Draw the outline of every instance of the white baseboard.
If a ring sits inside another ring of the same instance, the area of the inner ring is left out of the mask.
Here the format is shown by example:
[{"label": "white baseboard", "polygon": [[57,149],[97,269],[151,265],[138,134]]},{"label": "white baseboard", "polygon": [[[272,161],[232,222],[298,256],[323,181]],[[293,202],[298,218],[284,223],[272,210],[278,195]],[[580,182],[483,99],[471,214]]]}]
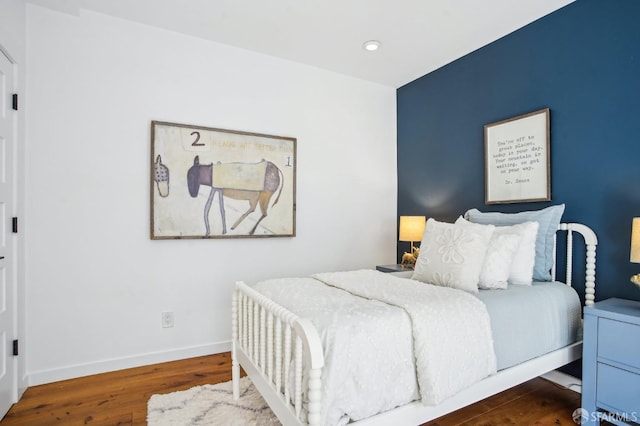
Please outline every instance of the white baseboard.
[{"label": "white baseboard", "polygon": [[568,389],[572,390],[576,392],[581,393],[581,379],[574,377],[570,375],[557,370],[553,370],[549,372],[542,375],[541,377]]},{"label": "white baseboard", "polygon": [[33,386],[96,374],[153,364],[178,360],[231,351],[231,341],[212,343],[209,344],[144,354],[127,357],[104,360],[89,363],[73,365],[55,369],[27,372],[28,382],[29,386]]}]

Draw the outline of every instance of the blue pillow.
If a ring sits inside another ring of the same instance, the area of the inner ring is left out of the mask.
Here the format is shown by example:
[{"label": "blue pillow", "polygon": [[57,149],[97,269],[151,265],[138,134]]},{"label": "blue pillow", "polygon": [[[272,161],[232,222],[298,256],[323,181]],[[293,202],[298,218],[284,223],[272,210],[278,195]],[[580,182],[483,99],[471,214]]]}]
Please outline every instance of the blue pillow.
[{"label": "blue pillow", "polygon": [[536,255],[533,276],[534,281],[551,281],[551,270],[554,260],[553,255],[554,241],[554,237],[559,225],[566,205],[562,204],[560,205],[552,206],[536,211],[526,211],[512,214],[496,212],[481,212],[476,209],[471,209],[465,213],[465,218],[470,221],[481,224],[490,224],[498,226],[504,226],[517,224],[529,221],[535,221],[539,223],[539,227],[536,242]]}]

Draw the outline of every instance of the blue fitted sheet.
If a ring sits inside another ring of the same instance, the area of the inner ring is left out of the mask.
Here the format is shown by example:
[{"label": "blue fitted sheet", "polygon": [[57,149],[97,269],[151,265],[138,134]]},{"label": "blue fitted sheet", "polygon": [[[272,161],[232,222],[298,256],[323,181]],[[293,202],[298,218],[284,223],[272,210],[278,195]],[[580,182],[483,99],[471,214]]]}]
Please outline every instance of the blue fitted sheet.
[{"label": "blue fitted sheet", "polygon": [[498,370],[510,367],[568,345],[581,339],[581,313],[582,309],[579,298],[574,289],[563,283],[555,282],[534,282],[532,286],[510,285],[504,290],[480,290],[478,296],[486,305],[490,317]]}]

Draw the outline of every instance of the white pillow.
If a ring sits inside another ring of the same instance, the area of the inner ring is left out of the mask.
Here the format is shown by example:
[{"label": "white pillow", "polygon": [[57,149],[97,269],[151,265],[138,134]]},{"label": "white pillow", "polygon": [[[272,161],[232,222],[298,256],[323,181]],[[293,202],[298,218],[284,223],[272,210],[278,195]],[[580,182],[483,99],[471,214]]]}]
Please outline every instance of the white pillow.
[{"label": "white pillow", "polygon": [[[509,275],[513,259],[519,247],[521,238],[520,233],[515,232],[511,233],[503,232],[497,233],[497,226],[492,234],[481,271],[479,278],[478,287],[481,289],[507,289],[508,283]],[[476,224],[459,217],[454,224],[458,225],[478,229],[487,225]]]},{"label": "white pillow", "polygon": [[536,254],[536,240],[539,226],[538,222],[524,222],[524,223],[508,226],[496,226],[494,233],[498,235],[511,234],[515,234],[520,235],[520,241],[519,246],[513,258],[509,273],[509,281],[511,284],[528,285],[532,284]]},{"label": "white pillow", "polygon": [[495,226],[489,225],[481,229],[440,222],[430,218],[427,222],[420,248],[420,253],[417,260],[412,278],[413,279],[441,286],[452,287],[474,293],[478,291],[478,281],[490,239]]},{"label": "white pillow", "polygon": [[553,252],[554,246],[554,239],[566,205],[561,204],[534,211],[524,211],[517,213],[481,212],[476,209],[471,209],[465,213],[465,218],[470,221],[475,223],[490,224],[497,226],[512,225],[527,222],[538,222],[539,226],[536,241],[536,259],[534,265],[533,279],[537,281],[551,281],[551,269],[555,261]]}]

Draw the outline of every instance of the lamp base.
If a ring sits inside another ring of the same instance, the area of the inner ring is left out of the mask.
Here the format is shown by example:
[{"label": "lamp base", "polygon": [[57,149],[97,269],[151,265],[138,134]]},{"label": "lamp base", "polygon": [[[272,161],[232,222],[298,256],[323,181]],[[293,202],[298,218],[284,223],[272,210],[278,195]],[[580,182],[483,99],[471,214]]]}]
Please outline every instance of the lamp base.
[{"label": "lamp base", "polygon": [[403,257],[402,255],[401,265],[408,268],[414,269],[415,265],[416,259],[411,253],[404,252]]},{"label": "lamp base", "polygon": [[640,274],[635,274],[637,275],[633,275],[630,279],[631,282],[637,286],[640,287]]},{"label": "lamp base", "polygon": [[411,249],[411,253],[404,252],[401,262],[402,266],[409,267],[413,270],[415,268],[415,264],[419,255],[419,248],[413,246],[413,244],[412,243]]}]

